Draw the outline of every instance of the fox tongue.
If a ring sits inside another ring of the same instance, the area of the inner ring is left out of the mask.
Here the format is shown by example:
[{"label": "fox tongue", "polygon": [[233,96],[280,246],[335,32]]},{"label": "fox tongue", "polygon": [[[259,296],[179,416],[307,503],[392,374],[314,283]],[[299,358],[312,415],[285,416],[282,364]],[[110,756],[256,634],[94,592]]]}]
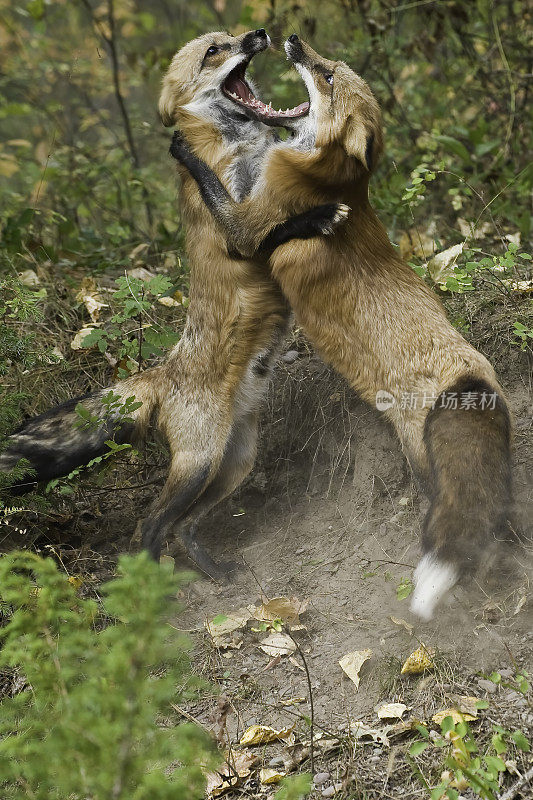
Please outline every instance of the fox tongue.
[{"label": "fox tongue", "polygon": [[239,78],[232,76],[230,80],[226,82],[226,89],[230,92],[237,95],[239,98],[245,102],[249,102],[251,98],[251,94],[249,89],[245,82]]}]

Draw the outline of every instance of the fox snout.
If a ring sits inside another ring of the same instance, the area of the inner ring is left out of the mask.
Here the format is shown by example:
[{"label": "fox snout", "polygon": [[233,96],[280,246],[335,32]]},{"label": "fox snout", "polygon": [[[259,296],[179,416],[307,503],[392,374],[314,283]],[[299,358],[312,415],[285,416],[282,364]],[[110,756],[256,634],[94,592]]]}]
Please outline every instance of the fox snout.
[{"label": "fox snout", "polygon": [[289,60],[296,64],[305,64],[305,51],[302,42],[296,33],[292,33],[286,40],[284,47]]},{"label": "fox snout", "polygon": [[265,50],[271,45],[271,40],[263,27],[252,32],[247,33],[243,38],[241,42],[241,48],[243,53],[248,56],[252,56],[257,53]]}]

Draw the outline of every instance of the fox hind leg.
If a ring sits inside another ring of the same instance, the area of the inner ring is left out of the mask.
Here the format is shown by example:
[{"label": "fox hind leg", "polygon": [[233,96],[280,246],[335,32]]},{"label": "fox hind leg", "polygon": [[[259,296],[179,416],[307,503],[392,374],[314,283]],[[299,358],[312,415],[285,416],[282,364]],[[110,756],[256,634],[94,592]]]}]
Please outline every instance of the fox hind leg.
[{"label": "fox hind leg", "polygon": [[[505,400],[491,385],[480,379],[465,377],[444,392],[426,418],[424,436],[428,456],[431,503],[424,523],[422,544],[424,553],[415,573],[415,587],[411,607],[422,618],[429,619],[442,596],[460,577],[474,572],[482,555],[508,528],[508,516],[511,504],[511,461],[510,450],[511,424]],[[476,405],[464,408],[447,408],[447,397],[460,397],[468,396],[476,398]]]},{"label": "fox hind leg", "polygon": [[216,580],[224,580],[236,567],[236,563],[216,564],[197,542],[197,532],[200,521],[220,502],[234,491],[242,482],[252,469],[257,452],[258,412],[251,411],[235,422],[227,442],[223,457],[217,472],[205,490],[192,505],[180,522],[179,527],[180,538],[188,555],[198,566],[201,570]]}]

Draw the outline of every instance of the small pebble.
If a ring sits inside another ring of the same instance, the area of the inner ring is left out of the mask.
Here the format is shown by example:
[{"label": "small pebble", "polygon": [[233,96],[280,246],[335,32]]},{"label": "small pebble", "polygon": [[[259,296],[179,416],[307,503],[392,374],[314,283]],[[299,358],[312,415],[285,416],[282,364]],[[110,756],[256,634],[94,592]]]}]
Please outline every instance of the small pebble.
[{"label": "small pebble", "polygon": [[283,757],[279,756],[272,758],[268,763],[269,767],[274,769],[279,768],[284,768],[285,766],[285,762]]},{"label": "small pebble", "polygon": [[481,689],[485,690],[487,693],[492,694],[496,692],[496,685],[492,681],[483,679],[478,679],[477,683]]},{"label": "small pebble", "polygon": [[283,354],[282,359],[283,362],[289,364],[293,363],[298,359],[299,355],[298,351],[294,350],[289,350]]},{"label": "small pebble", "polygon": [[315,786],[318,786],[324,783],[328,780],[330,776],[329,772],[316,773],[313,779]]},{"label": "small pebble", "polygon": [[501,676],[505,678],[509,678],[513,677],[513,670],[509,668],[504,668],[497,670]]},{"label": "small pebble", "polygon": [[332,797],[336,794],[336,790],[334,786],[330,786],[328,787],[322,791],[322,797],[329,798],[327,797]]}]

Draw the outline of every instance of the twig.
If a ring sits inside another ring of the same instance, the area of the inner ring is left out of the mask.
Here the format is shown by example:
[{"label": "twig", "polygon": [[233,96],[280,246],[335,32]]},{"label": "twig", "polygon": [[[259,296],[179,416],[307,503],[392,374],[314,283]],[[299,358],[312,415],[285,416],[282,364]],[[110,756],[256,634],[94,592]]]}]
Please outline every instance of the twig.
[{"label": "twig", "polygon": [[[120,82],[120,76],[114,8],[114,0],[107,0],[107,16],[109,28],[109,35],[104,29],[95,15],[89,0],[81,0],[91,17],[93,24],[108,50],[111,60],[113,82],[116,101],[122,118],[124,130],[132,162],[136,170],[140,170],[140,162],[132,131],[131,124]],[[153,219],[149,201],[149,197],[146,187],[142,183],[142,192],[148,224],[151,230],[153,224]]]},{"label": "twig", "polygon": [[527,772],[502,795],[500,796],[499,800],[512,800],[516,797],[518,793],[525,784],[530,782],[533,778],[533,766]]},{"label": "twig", "polygon": [[205,725],[203,723],[196,719],[188,712],[171,702],[170,705],[175,711],[181,715],[186,719],[191,722],[199,726],[211,736],[213,736],[213,732]]},{"label": "twig", "polygon": [[310,710],[310,762],[312,775],[315,772],[314,767],[314,713],[313,694],[310,675],[307,662],[299,644],[289,631],[287,630],[287,634],[294,644],[302,661],[306,675],[308,687]]}]

